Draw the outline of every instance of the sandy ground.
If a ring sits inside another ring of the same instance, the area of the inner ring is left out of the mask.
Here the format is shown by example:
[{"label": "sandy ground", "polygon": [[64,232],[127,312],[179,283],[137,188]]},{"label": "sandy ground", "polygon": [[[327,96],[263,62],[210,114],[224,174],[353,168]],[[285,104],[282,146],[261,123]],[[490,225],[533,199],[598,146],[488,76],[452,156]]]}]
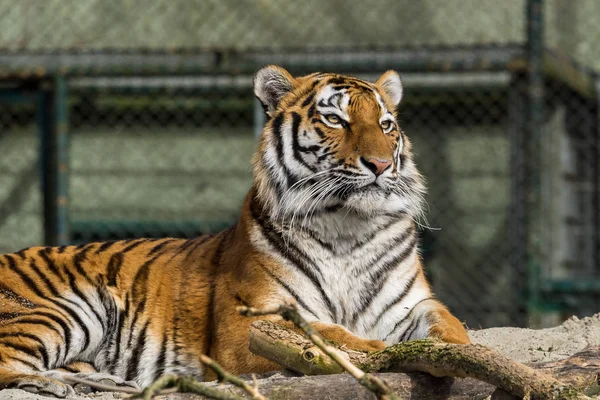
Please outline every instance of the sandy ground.
[{"label": "sandy ground", "polygon": [[[540,330],[517,328],[494,328],[468,332],[473,342],[489,346],[514,359],[523,362],[538,362],[559,360],[574,354],[590,345],[600,345],[600,313],[592,317],[581,319],[574,317],[564,322],[561,326]],[[0,400],[47,400],[47,397],[32,394],[19,390],[12,389],[0,391]],[[125,396],[115,393],[94,393],[87,395],[79,395],[71,399],[78,400],[109,400],[120,399]]]}]

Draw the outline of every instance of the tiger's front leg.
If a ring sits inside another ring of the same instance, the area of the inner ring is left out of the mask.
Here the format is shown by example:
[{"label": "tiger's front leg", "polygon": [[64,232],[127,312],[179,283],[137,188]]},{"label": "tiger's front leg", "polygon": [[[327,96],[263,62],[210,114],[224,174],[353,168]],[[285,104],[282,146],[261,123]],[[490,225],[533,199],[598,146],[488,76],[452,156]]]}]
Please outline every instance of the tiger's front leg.
[{"label": "tiger's front leg", "polygon": [[384,349],[386,345],[382,340],[374,340],[362,338],[354,334],[341,325],[322,323],[324,322],[316,321],[310,323],[322,337],[337,344],[344,345],[348,348],[356,350],[369,351],[376,351]]},{"label": "tiger's front leg", "polygon": [[437,303],[436,309],[426,312],[424,317],[427,321],[429,325],[429,337],[436,338],[448,343],[461,344],[471,344],[466,330],[463,325],[455,316],[450,313],[446,307],[439,303]]},{"label": "tiger's front leg", "polygon": [[440,340],[447,343],[462,344],[469,344],[470,340],[466,330],[460,321],[441,303],[437,300],[432,298],[427,298],[416,304],[410,312],[396,323],[393,329],[384,339],[388,344],[392,344],[404,341],[428,338]]}]

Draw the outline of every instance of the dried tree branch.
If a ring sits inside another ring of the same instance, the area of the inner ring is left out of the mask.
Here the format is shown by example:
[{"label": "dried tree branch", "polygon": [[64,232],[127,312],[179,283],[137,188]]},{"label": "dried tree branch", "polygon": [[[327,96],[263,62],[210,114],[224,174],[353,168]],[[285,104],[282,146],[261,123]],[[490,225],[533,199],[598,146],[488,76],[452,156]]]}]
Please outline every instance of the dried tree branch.
[{"label": "dried tree branch", "polygon": [[197,381],[192,377],[181,377],[173,375],[164,375],[149,386],[143,390],[142,394],[131,396],[135,398],[140,397],[145,400],[149,400],[156,395],[163,394],[166,389],[174,389],[168,391],[171,393],[175,392],[184,393],[191,393],[201,395],[210,399],[221,400],[244,400],[244,398],[232,393],[226,391],[213,388]]},{"label": "dried tree branch", "polygon": [[267,400],[266,397],[262,396],[258,390],[258,386],[255,379],[254,382],[254,386],[251,385],[246,381],[237,376],[231,374],[227,372],[216,362],[207,356],[201,354],[200,358],[202,363],[211,369],[218,375],[219,381],[224,382],[228,382],[242,389],[247,393],[252,396],[252,399],[259,400]]},{"label": "dried tree branch", "polygon": [[[456,345],[428,340],[402,342],[374,354],[366,354],[358,352],[348,353],[346,357],[366,372],[384,371],[399,372],[426,372],[435,376],[470,377],[492,384],[516,396],[523,397],[530,395],[532,399],[590,399],[572,385],[559,381],[551,376],[514,361],[489,348],[478,345]],[[265,321],[257,321],[252,324],[250,335],[250,348],[256,354],[272,360],[283,360],[283,367],[302,372],[309,371],[314,374],[331,371],[318,371],[322,362],[316,363],[310,368],[306,367],[307,360],[302,356],[302,350],[311,346],[311,342],[302,338],[299,334],[273,322]],[[281,346],[278,342],[283,339],[294,346]],[[347,350],[338,348],[337,353]],[[273,351],[281,352],[273,355]]]},{"label": "dried tree branch", "polygon": [[[226,391],[213,388],[195,380],[193,377],[180,377],[173,375],[164,375],[148,387],[143,390],[125,387],[112,386],[72,376],[65,376],[65,380],[75,383],[86,385],[99,391],[128,393],[132,395],[131,398],[142,398],[145,400],[149,400],[154,396],[167,394],[177,392],[198,394],[210,399],[221,400],[244,400],[245,398]],[[250,391],[241,385],[236,384],[236,379],[241,379],[227,373],[217,364],[213,362],[212,369],[216,364],[222,373],[228,376],[227,381],[238,386],[253,396],[253,399],[260,400],[268,400],[258,393],[257,386],[253,387],[246,383]]]},{"label": "dried tree branch", "polygon": [[238,307],[238,311],[243,315],[248,316],[255,316],[275,314],[279,314],[285,319],[291,321],[307,335],[314,344],[357,380],[359,383],[375,393],[378,399],[387,400],[396,400],[400,398],[395,395],[387,383],[377,377],[363,371],[355,365],[351,363],[345,355],[336,348],[326,342],[320,335],[298,312],[295,302],[289,301],[278,306],[265,309],[257,309],[249,307]]}]

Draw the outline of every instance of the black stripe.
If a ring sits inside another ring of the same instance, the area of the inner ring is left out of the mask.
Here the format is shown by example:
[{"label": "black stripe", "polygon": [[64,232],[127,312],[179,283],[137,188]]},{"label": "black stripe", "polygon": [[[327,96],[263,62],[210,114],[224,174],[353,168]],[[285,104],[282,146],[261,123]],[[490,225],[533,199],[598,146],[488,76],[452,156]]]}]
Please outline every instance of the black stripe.
[{"label": "black stripe", "polygon": [[307,107],[314,99],[316,94],[317,93],[313,91],[313,92],[308,95],[303,102],[302,101],[301,107]]},{"label": "black stripe", "polygon": [[404,323],[408,318],[412,316],[412,314],[418,305],[423,302],[429,300],[434,300],[434,297],[427,297],[417,302],[411,309],[407,314],[405,317],[398,321],[388,335],[385,336],[384,340],[386,340],[394,333],[396,329]]},{"label": "black stripe", "polygon": [[146,256],[149,257],[163,249],[166,246],[176,240],[174,239],[166,239],[164,240],[155,246],[148,252]]},{"label": "black stripe", "polygon": [[114,253],[111,257],[108,264],[107,269],[107,285],[115,287],[117,284],[116,279],[122,265],[123,261],[123,253]]},{"label": "black stripe", "polygon": [[385,262],[375,271],[374,275],[374,282],[377,282],[377,284],[381,284],[386,279],[390,272],[400,265],[406,259],[410,256],[414,250],[417,242],[417,236],[412,236],[410,240],[401,253],[398,254],[391,259]]},{"label": "black stripe", "polygon": [[33,370],[38,371],[38,372],[42,370],[37,366],[28,361],[22,359],[17,357],[11,356],[7,356],[10,358],[27,366]]},{"label": "black stripe", "polygon": [[[82,300],[87,305],[94,315],[98,321],[103,327],[106,331],[106,325],[104,320],[97,311],[87,297],[78,288],[75,276],[67,269],[65,267],[65,271],[68,276],[69,280],[70,287],[72,292]],[[82,309],[82,311],[86,311]]]},{"label": "black stripe", "polygon": [[129,312],[130,308],[130,303],[129,294],[126,294],[125,301],[125,310],[119,310],[119,319],[117,328],[116,333],[116,337],[115,352],[112,359],[111,364],[111,372],[114,376],[117,373],[118,361],[121,356],[121,339],[123,332],[125,318],[128,317]]},{"label": "black stripe", "polygon": [[29,309],[33,309],[37,305],[30,300],[18,294],[4,285],[1,281],[0,283],[0,294],[7,300],[18,303],[21,306]]},{"label": "black stripe", "polygon": [[312,119],[314,116],[316,112],[316,105],[314,102],[309,108],[307,112],[307,115],[308,119]]},{"label": "black stripe", "polygon": [[[209,330],[215,330],[215,316],[214,312],[215,308],[215,275],[220,265],[222,256],[226,245],[230,244],[231,233],[234,232],[235,226],[217,235],[219,241],[212,258],[211,263],[215,267],[211,269],[209,280],[210,284],[209,287],[208,306],[209,314],[208,316]],[[175,311],[173,327],[173,341],[174,346],[173,351],[174,355],[173,365],[176,369],[180,364],[178,356],[182,350],[178,342],[177,338],[179,322],[179,314]],[[208,339],[205,348],[210,349],[213,344],[214,335],[208,335]]]},{"label": "black stripe", "polygon": [[122,248],[121,253],[125,254],[131,251],[140,245],[148,241],[147,239],[139,239],[139,240],[129,245],[123,249]]},{"label": "black stripe", "polygon": [[411,254],[417,242],[417,237],[414,233],[414,227],[411,226],[410,228],[390,240],[393,243],[403,244],[410,237],[408,244],[404,247],[403,251],[387,262],[382,264],[382,265],[378,270],[374,271],[370,269],[378,264],[385,256],[389,254],[389,247],[384,247],[383,251],[377,255],[375,259],[370,264],[372,267],[361,271],[358,271],[359,275],[370,274],[375,277],[379,276],[390,268],[397,266],[398,263],[402,261]]},{"label": "black stripe", "polygon": [[0,338],[22,338],[22,337],[30,339],[36,342],[41,345],[45,344],[44,343],[38,336],[28,333],[18,332],[0,332]]},{"label": "black stripe", "polygon": [[28,286],[30,290],[34,292],[38,297],[46,299],[46,297],[31,278],[18,268],[16,263],[13,257],[9,255],[5,255],[6,259],[7,259],[9,264],[9,268],[20,277],[23,282]]},{"label": "black stripe", "polygon": [[87,260],[87,254],[96,243],[91,243],[86,246],[79,252],[74,255],[73,260],[74,265],[78,273],[89,283],[94,287],[95,283],[87,274],[82,265],[83,262]]},{"label": "black stripe", "polygon": [[355,86],[348,84],[340,84],[332,86],[332,89],[337,91],[346,90],[353,88]]},{"label": "black stripe", "polygon": [[25,315],[25,314],[18,312],[0,312],[0,322],[12,319]]},{"label": "black stripe", "polygon": [[[397,223],[403,222],[403,218],[392,218],[382,226],[374,230],[369,234],[367,238],[361,241],[354,244],[351,249],[352,252],[361,248],[372,241],[377,235],[383,232],[384,233],[391,227]],[[407,235],[413,231],[414,231],[414,225],[411,225],[405,232]],[[401,237],[401,241],[406,240]]]},{"label": "black stripe", "polygon": [[38,256],[39,256],[43,259],[46,264],[47,269],[55,275],[61,282],[65,282],[65,278],[61,275],[59,270],[56,264],[49,255],[51,248],[47,247],[43,248],[38,251]]},{"label": "black stripe", "polygon": [[[195,239],[197,240],[197,241],[193,247],[189,249],[188,253],[186,256],[185,260],[186,260],[191,256],[193,255],[195,250],[202,245],[206,243],[209,239],[213,238],[213,235],[206,235]],[[228,230],[235,230],[236,225],[231,226],[233,227],[228,228]]]},{"label": "black stripe", "polygon": [[154,382],[163,375],[166,367],[166,355],[168,342],[168,338],[166,332],[163,334],[163,338],[161,346],[161,350],[156,364],[156,368],[154,376]]},{"label": "black stripe", "polygon": [[130,324],[129,329],[129,334],[127,342],[127,348],[131,348],[133,341],[134,329],[140,316],[144,311],[145,310],[146,298],[144,298],[140,301],[139,301],[137,306],[134,312],[133,313],[133,318]]},{"label": "black stripe", "polygon": [[68,246],[61,246],[59,247],[58,248],[58,253],[62,254],[63,253],[64,253]]},{"label": "black stripe", "polygon": [[292,186],[296,181],[296,179],[289,169],[285,163],[284,155],[283,142],[283,135],[281,130],[283,125],[284,119],[284,113],[280,113],[273,119],[272,126],[272,130],[273,136],[275,140],[276,152],[278,160],[286,180],[287,187]]},{"label": "black stripe", "polygon": [[54,331],[57,335],[62,336],[61,332],[54,326],[47,321],[43,319],[34,318],[30,317],[26,317],[20,319],[16,321],[11,322],[12,325],[20,324],[33,325],[40,325],[51,330],[52,331]]},{"label": "black stripe", "polygon": [[115,240],[111,241],[104,242],[97,250],[96,248],[95,254],[98,255],[106,251],[115,244],[119,242]]},{"label": "black stripe", "polygon": [[0,345],[6,348],[11,348],[16,351],[23,353],[34,358],[38,360],[41,356],[45,369],[49,369],[49,357],[47,352],[44,346],[38,346],[35,350],[27,346],[15,343],[6,342],[1,340]]},{"label": "black stripe", "polygon": [[[375,321],[371,325],[371,329],[377,325],[384,315],[387,312],[396,305],[400,303],[408,294],[413,287],[419,274],[418,269],[411,277],[404,287],[402,291],[394,298],[383,307]],[[376,296],[372,296],[368,303],[366,307],[360,311],[362,313],[372,302],[372,298]],[[359,314],[358,313],[353,316],[353,323],[355,323],[357,319]]]},{"label": "black stripe", "polygon": [[274,280],[286,290],[295,300],[298,304],[308,312],[318,319],[317,315],[302,299],[290,286],[277,276],[274,274],[263,265],[259,264],[262,269]]},{"label": "black stripe", "polygon": [[60,297],[60,293],[59,292],[54,285],[50,280],[38,267],[33,258],[30,262],[30,268],[35,272],[38,277],[45,285],[51,294],[56,297]]},{"label": "black stripe", "polygon": [[143,353],[147,337],[147,332],[149,325],[149,321],[147,321],[138,336],[136,345],[133,350],[127,370],[126,375],[126,380],[134,380],[139,374],[139,370],[140,360]]},{"label": "black stripe", "polygon": [[20,276],[23,281],[37,296],[46,300],[50,301],[68,313],[80,326],[84,333],[85,340],[84,343],[83,352],[89,344],[90,339],[90,335],[89,331],[87,327],[80,318],[78,314],[72,309],[68,306],[59,302],[55,299],[50,298],[43,294],[32,279],[22,271],[18,268],[14,260],[11,256],[6,256],[9,260],[10,267],[14,272]]},{"label": "black stripe", "polygon": [[[178,247],[172,259],[176,256],[183,253],[184,252],[195,244],[195,240],[198,238],[193,238],[191,239],[187,239],[183,244]],[[200,236],[201,239],[204,236]]]},{"label": "black stripe", "polygon": [[416,325],[415,323],[411,330],[407,329],[400,339],[400,341],[410,340],[410,339],[412,335],[419,327],[422,320],[422,318],[418,318],[418,319],[412,321],[416,321]]},{"label": "black stripe", "polygon": [[[42,325],[55,332],[60,336],[65,338],[64,342],[65,348],[65,358],[71,345],[72,338],[71,333],[71,329],[68,322],[64,320],[58,316],[48,312],[41,311],[37,311],[31,315],[37,315],[48,318],[58,324],[61,328],[63,332],[62,334],[51,324],[44,320],[39,320],[30,318],[22,319],[17,322],[22,323],[34,323]],[[59,360],[62,347],[60,346],[61,342],[59,342],[57,354],[57,360]]]},{"label": "black stripe", "polygon": [[[56,299],[48,299],[58,305],[63,303],[58,303],[59,299],[61,301],[67,302],[78,308],[85,313],[85,311],[78,302],[64,297],[61,294],[51,281],[48,278],[36,265],[34,260],[32,259],[30,263],[30,267],[38,276],[44,283],[46,287],[50,292]],[[70,275],[70,273],[65,266],[65,272]],[[76,289],[71,282],[71,288],[76,290]]]},{"label": "black stripe", "polygon": [[[263,218],[257,209],[258,205],[255,200],[251,205],[251,215],[258,223],[263,235],[269,242],[280,254],[286,258],[304,275],[311,281],[320,294],[322,299],[325,303],[333,321],[337,322],[337,312],[331,300],[324,291],[317,273],[322,277],[322,273],[309,257],[292,243],[285,242],[279,233],[278,234],[269,221]],[[311,264],[309,267],[306,263]]]},{"label": "black stripe", "polygon": [[27,256],[26,257],[26,253],[29,249],[30,248],[25,248],[20,250],[13,254],[19,255],[18,256],[23,260],[25,260]]},{"label": "black stripe", "polygon": [[142,294],[144,299],[145,299],[148,292],[147,288],[147,284],[150,272],[150,268],[160,255],[157,255],[152,258],[146,261],[138,270],[132,282],[132,287],[131,291],[132,295],[132,299],[135,303]]},{"label": "black stripe", "polygon": [[292,112],[292,143],[293,155],[296,160],[312,172],[318,172],[315,166],[309,164],[305,161],[300,153],[302,149],[306,150],[307,149],[299,145],[299,128],[301,121],[301,115],[295,112]]}]

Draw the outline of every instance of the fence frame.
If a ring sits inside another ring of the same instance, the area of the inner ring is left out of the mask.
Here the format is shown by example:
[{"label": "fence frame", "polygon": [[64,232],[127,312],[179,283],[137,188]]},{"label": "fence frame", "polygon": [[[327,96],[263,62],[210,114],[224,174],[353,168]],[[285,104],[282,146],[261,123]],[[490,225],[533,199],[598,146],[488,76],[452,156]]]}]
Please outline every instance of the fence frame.
[{"label": "fence frame", "polygon": [[[538,325],[540,312],[547,307],[548,298],[559,292],[574,293],[585,291],[600,293],[600,280],[582,282],[549,280],[541,276],[540,262],[542,258],[538,227],[531,226],[540,200],[539,144],[543,137],[544,78],[557,79],[589,99],[600,99],[600,78],[592,71],[580,67],[567,57],[543,48],[543,0],[526,0],[527,39],[525,44],[494,47],[447,48],[337,51],[312,49],[308,54],[302,49],[279,50],[275,53],[268,50],[242,52],[223,50],[208,51],[130,52],[116,52],[0,53],[0,82],[18,82],[11,89],[0,88],[0,101],[25,101],[37,104],[39,130],[41,139],[40,156],[42,168],[45,244],[62,245],[69,243],[68,191],[69,173],[69,121],[67,100],[70,90],[70,81],[85,76],[112,78],[184,76],[249,76],[266,63],[279,63],[294,73],[334,70],[363,73],[393,68],[405,72],[508,72],[514,77],[509,89],[509,136],[511,143],[511,224],[515,229],[511,242],[512,260],[517,276],[527,276],[527,282],[515,281],[515,285],[526,298],[525,307],[533,325]],[[260,107],[255,107],[255,133],[263,120]]]}]

